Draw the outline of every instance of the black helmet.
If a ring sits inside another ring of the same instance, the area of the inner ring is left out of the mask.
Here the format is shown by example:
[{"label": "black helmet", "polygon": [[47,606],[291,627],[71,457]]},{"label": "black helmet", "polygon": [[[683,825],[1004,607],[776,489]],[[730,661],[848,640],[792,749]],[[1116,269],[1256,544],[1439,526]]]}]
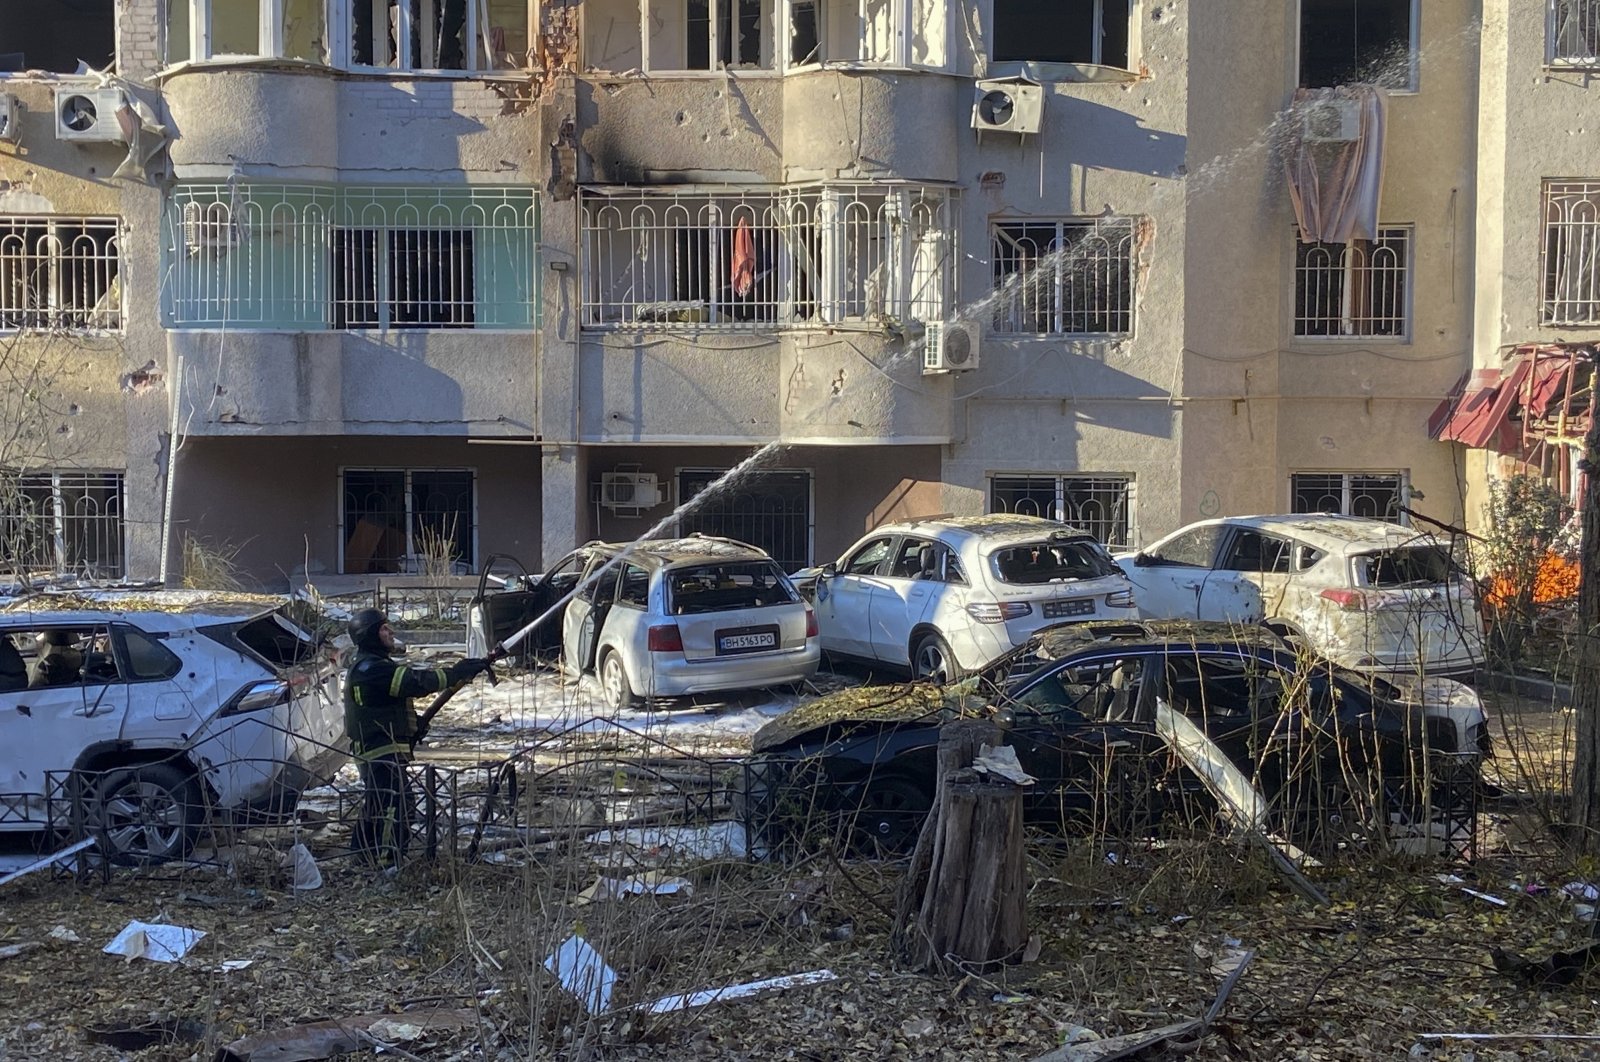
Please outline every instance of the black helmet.
[{"label": "black helmet", "polygon": [[378,639],[378,632],[388,621],[387,617],[380,609],[368,607],[356,611],[349,621],[348,630],[354,645],[359,648],[382,649],[381,644]]}]

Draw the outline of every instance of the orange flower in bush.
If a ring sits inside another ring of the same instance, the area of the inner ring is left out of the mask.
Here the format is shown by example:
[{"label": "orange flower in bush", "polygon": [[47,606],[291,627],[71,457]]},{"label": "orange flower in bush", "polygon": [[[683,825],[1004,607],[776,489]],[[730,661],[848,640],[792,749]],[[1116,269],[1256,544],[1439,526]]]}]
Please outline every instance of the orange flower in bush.
[{"label": "orange flower in bush", "polygon": [[[1580,570],[1577,563],[1553,553],[1546,553],[1533,576],[1532,591],[1532,604],[1543,605],[1571,600],[1577,596],[1580,579]],[[1511,573],[1501,573],[1489,580],[1484,592],[1484,602],[1497,609],[1517,601],[1520,581]]]}]

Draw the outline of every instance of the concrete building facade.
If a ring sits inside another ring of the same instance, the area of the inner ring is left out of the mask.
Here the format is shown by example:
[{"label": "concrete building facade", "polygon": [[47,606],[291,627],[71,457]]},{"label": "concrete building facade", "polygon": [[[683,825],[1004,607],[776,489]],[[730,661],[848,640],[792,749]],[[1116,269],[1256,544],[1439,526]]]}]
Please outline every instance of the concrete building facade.
[{"label": "concrete building facade", "polygon": [[[172,571],[184,535],[230,548],[248,575],[268,587],[402,570],[443,549],[469,572],[498,552],[551,564],[578,541],[671,529],[736,534],[794,566],[831,559],[877,522],[919,514],[1023,511],[1068,518],[1116,545],[1138,545],[1206,515],[1334,508],[1408,521],[1404,508],[1454,523],[1468,512],[1470,458],[1430,435],[1430,416],[1467,371],[1536,323],[1540,225],[1522,214],[1534,151],[1587,113],[1582,80],[1551,76],[1546,14],[1500,0],[1307,0],[1267,6],[1184,0],[416,0],[81,0],[73,15],[112,33],[111,76],[72,76],[57,46],[68,16],[40,37],[0,28],[0,92],[17,100],[15,135],[0,139],[0,237],[36,275],[91,276],[46,297],[0,271],[0,350],[69,352],[34,411],[41,442],[0,458],[21,475],[14,521],[59,568],[140,578]],[[1296,89],[1378,84],[1386,123],[1377,232],[1341,243],[1300,240],[1285,165],[1309,127]],[[57,128],[74,87],[144,102],[151,131],[99,142]],[[101,515],[114,480],[117,556],[69,547],[86,511]],[[1574,137],[1547,177],[1593,173]],[[673,513],[755,453],[746,475]],[[142,174],[110,175],[135,154],[150,159]],[[1520,91],[1532,78],[1550,107]]]}]

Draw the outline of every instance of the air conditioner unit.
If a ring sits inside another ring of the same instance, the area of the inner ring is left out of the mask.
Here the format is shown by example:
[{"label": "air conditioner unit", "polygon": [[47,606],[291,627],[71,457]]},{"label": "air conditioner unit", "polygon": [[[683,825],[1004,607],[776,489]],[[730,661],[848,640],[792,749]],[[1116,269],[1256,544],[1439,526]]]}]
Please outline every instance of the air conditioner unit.
[{"label": "air conditioner unit", "polygon": [[1038,133],[1041,127],[1044,97],[1041,85],[1025,79],[977,80],[971,119],[972,127],[980,132],[1000,132],[1024,135]]},{"label": "air conditioner unit", "polygon": [[57,89],[55,95],[55,117],[57,140],[83,142],[121,142],[124,138],[115,113],[125,104],[122,90],[115,88],[75,88],[63,87]]},{"label": "air conditioner unit", "polygon": [[656,475],[652,473],[630,472],[604,472],[601,477],[601,488],[600,503],[608,509],[629,509],[636,510],[654,507],[660,503],[661,496]]},{"label": "air conditioner unit", "polygon": [[7,93],[0,93],[0,140],[12,142],[17,142],[20,136],[20,122],[21,105],[16,97]]},{"label": "air conditioner unit", "polygon": [[1360,135],[1360,120],[1359,105],[1356,100],[1333,99],[1310,102],[1301,114],[1301,136],[1303,141],[1309,143],[1342,143],[1358,140]]},{"label": "air conditioner unit", "polygon": [[980,328],[974,321],[931,321],[926,324],[923,358],[923,374],[932,374],[970,371],[978,368]]}]

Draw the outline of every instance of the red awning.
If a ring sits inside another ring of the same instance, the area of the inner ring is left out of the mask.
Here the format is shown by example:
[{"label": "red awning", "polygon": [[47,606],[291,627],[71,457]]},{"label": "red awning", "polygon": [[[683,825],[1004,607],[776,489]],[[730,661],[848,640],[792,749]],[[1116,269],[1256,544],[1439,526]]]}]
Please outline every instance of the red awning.
[{"label": "red awning", "polygon": [[1458,385],[1459,395],[1446,399],[1430,419],[1430,435],[1442,441],[1455,441],[1476,449],[1493,449],[1503,453],[1514,453],[1520,449],[1520,431],[1510,421],[1508,416],[1531,369],[1531,357],[1524,356],[1517,359],[1506,376],[1496,369],[1477,370],[1465,385]]}]

